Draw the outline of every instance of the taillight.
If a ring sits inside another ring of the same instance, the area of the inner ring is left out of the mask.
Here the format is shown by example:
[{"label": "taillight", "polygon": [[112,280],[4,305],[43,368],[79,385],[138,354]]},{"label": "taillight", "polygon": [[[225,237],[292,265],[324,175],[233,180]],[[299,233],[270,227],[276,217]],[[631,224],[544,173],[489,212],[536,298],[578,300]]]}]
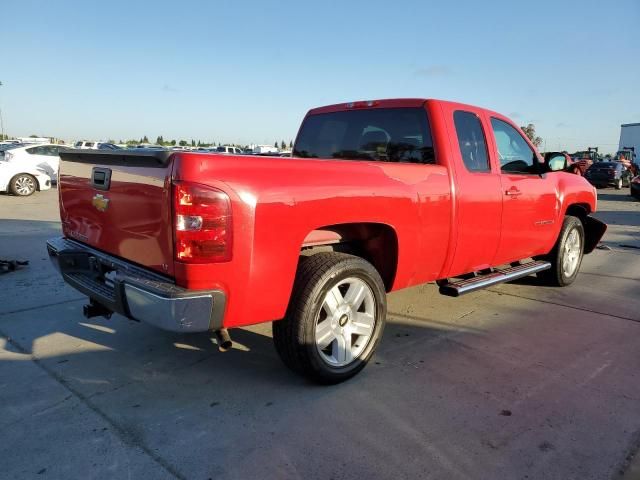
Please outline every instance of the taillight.
[{"label": "taillight", "polygon": [[231,260],[232,251],[231,207],[228,195],[220,190],[197,184],[185,182],[173,182],[174,208],[175,259],[179,261],[191,263],[225,262]]}]

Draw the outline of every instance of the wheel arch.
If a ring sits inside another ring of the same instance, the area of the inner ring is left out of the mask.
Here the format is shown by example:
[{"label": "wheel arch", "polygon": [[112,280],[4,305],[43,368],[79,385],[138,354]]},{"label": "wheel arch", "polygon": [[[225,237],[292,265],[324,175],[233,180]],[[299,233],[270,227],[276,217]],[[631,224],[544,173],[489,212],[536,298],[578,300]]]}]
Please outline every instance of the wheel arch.
[{"label": "wheel arch", "polygon": [[301,247],[301,255],[306,256],[323,251],[336,251],[346,253],[360,257],[371,263],[381,276],[387,292],[391,290],[397,273],[398,255],[398,235],[394,228],[388,224],[371,222],[355,222],[322,226],[310,231],[306,236]]},{"label": "wheel arch", "polygon": [[31,173],[27,172],[19,172],[11,176],[5,187],[8,192],[11,186],[11,185],[15,178],[21,175],[27,175],[33,178],[36,184],[36,191],[40,191],[41,187],[40,182],[37,176]]}]

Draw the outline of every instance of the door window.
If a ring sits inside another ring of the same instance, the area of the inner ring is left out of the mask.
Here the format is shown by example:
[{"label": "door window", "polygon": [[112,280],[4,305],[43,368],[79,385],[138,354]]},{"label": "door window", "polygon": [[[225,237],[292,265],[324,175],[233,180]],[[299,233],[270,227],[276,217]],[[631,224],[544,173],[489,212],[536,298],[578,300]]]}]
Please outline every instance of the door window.
[{"label": "door window", "polygon": [[487,151],[485,137],[480,120],[475,114],[465,111],[456,111],[454,114],[454,120],[458,141],[461,156],[466,167],[469,171],[476,172],[486,172],[490,171]]},{"label": "door window", "polygon": [[538,174],[537,158],[535,153],[519,132],[512,126],[506,122],[492,117],[491,122],[493,131],[496,142],[502,173],[531,174]]}]

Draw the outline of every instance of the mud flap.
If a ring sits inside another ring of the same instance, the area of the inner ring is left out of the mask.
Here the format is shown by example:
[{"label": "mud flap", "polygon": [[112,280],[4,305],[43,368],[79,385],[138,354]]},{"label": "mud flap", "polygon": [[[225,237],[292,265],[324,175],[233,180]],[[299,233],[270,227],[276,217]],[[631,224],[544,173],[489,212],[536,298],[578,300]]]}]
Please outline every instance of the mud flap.
[{"label": "mud flap", "polygon": [[592,252],[600,241],[607,229],[607,225],[604,223],[590,216],[583,217],[583,219],[585,234],[585,240],[584,253],[587,254]]}]

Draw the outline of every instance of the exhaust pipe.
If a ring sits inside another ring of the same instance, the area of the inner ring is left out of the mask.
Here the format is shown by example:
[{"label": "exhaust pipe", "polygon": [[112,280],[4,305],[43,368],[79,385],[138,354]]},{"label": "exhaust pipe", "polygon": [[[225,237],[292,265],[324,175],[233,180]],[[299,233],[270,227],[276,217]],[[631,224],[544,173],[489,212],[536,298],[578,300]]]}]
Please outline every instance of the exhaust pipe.
[{"label": "exhaust pipe", "polygon": [[226,352],[230,350],[233,346],[233,344],[227,329],[226,328],[222,328],[214,331],[214,336],[220,352]]}]

